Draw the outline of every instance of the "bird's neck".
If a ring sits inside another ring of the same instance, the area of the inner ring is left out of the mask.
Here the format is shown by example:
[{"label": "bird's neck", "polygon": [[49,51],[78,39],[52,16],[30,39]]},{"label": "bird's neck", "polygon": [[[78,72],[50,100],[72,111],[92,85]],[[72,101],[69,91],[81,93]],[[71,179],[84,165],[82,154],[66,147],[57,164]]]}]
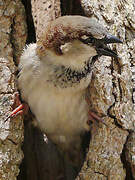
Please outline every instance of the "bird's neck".
[{"label": "bird's neck", "polygon": [[48,82],[52,83],[55,87],[65,88],[79,86],[82,80],[83,81],[84,79],[84,83],[86,78],[87,80],[87,78],[92,71],[92,68],[94,63],[96,59],[96,57],[93,57],[91,61],[91,59],[88,61],[84,63],[84,67],[80,70],[77,70],[67,66],[61,65],[62,66],[58,65],[59,66],[55,65],[56,66],[52,65],[54,67],[51,67],[52,71],[51,75],[49,77]]}]

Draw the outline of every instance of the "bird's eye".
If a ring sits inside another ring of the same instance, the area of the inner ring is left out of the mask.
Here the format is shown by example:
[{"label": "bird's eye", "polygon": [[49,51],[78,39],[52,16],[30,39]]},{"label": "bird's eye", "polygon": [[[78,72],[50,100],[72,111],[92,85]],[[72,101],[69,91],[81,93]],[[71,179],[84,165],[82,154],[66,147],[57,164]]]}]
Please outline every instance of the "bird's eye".
[{"label": "bird's eye", "polygon": [[91,35],[90,37],[84,38],[80,37],[82,38],[80,40],[85,44],[90,44],[94,42],[94,39]]}]

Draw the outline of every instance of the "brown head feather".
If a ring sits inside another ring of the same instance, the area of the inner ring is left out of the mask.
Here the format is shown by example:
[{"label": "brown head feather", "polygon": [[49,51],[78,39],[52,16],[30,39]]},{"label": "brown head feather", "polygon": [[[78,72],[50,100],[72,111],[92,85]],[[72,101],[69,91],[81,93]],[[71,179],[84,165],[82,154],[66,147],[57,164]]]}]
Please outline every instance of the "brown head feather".
[{"label": "brown head feather", "polygon": [[82,38],[80,37],[84,35],[88,36],[92,36],[99,39],[102,39],[107,33],[106,29],[95,20],[96,19],[80,16],[63,16],[51,22],[50,23],[47,28],[45,32],[38,42],[37,41],[38,46],[37,48],[38,54],[41,54],[46,51],[44,50],[47,48],[53,48],[59,55],[60,53],[60,51],[58,51],[59,47],[67,42],[72,41],[72,40]]}]

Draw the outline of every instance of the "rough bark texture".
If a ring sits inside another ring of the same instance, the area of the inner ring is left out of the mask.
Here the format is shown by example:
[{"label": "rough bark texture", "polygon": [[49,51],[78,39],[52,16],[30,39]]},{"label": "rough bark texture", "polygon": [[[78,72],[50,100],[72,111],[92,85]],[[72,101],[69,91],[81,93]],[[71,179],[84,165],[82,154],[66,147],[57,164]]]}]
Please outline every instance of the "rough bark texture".
[{"label": "rough bark texture", "polygon": [[[77,1],[73,0],[67,1],[61,0],[61,10],[63,15],[70,14],[77,14],[96,17],[104,26],[106,26],[111,33],[119,37],[125,43],[117,45],[113,45],[111,48],[117,51],[119,58],[118,60],[112,59],[108,57],[102,57],[96,62],[93,74],[93,78],[90,87],[89,99],[91,104],[90,108],[95,111],[100,115],[103,116],[107,126],[101,124],[97,127],[93,127],[92,135],[86,159],[81,171],[76,179],[78,180],[97,179],[133,179],[135,170],[135,139],[134,135],[135,123],[135,115],[133,101],[134,98],[133,93],[133,82],[131,81],[134,77],[135,53],[134,49],[135,41],[134,39],[135,35],[135,18],[134,14],[135,8],[134,0],[128,1],[107,1],[83,0]],[[45,142],[43,134],[38,129],[34,128],[31,123],[26,125],[24,151],[26,155],[25,158],[24,169],[26,170],[25,179],[33,180],[54,179],[72,179],[72,172],[69,168],[66,173],[67,175],[65,178],[65,174],[62,160],[57,153],[55,147],[49,142]],[[34,22],[36,29],[36,37],[38,39],[46,27],[48,22],[56,18],[60,15],[60,2],[52,0],[39,2],[32,0],[32,10]],[[27,172],[26,166],[32,167]],[[30,161],[28,160],[30,155],[32,157]],[[30,140],[32,145],[29,144]]]},{"label": "rough bark texture", "polygon": [[[86,15],[89,16],[94,16],[102,22],[109,30],[113,34],[118,36],[125,42],[121,45],[114,45],[112,48],[116,50],[120,58],[117,60],[112,60],[109,58],[102,57],[96,62],[92,82],[90,86],[90,96],[91,108],[104,115],[104,119],[107,125],[107,128],[103,125],[99,128],[93,133],[89,148],[89,151],[87,155],[86,161],[77,179],[86,179],[120,179],[122,180],[126,178],[128,179],[132,179],[134,175],[135,169],[134,170],[135,164],[134,158],[135,156],[135,143],[134,132],[130,133],[130,132],[135,130],[135,113],[133,103],[133,92],[132,73],[133,67],[131,68],[133,64],[135,53],[134,55],[135,35],[135,21],[134,12],[135,10],[134,1],[111,1],[111,6],[109,1],[98,1],[82,0],[81,3]],[[130,167],[132,167],[132,176],[131,174]]]},{"label": "rough bark texture", "polygon": [[41,36],[49,22],[55,19],[60,16],[61,13],[60,8],[60,0],[39,0],[41,1],[35,0],[31,0],[32,7],[32,11],[34,22],[34,23],[36,30],[36,37],[38,40],[40,36]]},{"label": "rough bark texture", "polygon": [[[99,127],[94,127],[85,163],[76,179],[79,180],[109,179],[113,180],[135,179],[135,105],[133,104],[135,101],[135,77],[135,36],[135,4],[134,0],[121,1],[111,0],[113,1],[83,0],[61,0],[61,10],[63,15],[70,14],[78,14],[95,17],[113,34],[119,37],[125,43],[110,47],[118,52],[119,58],[118,60],[102,57],[95,63],[92,82],[91,82],[89,92],[90,108],[102,116],[107,125],[99,124]],[[13,120],[9,118],[7,122],[3,122],[12,110],[14,102],[13,94],[16,90],[15,79],[15,68],[13,58],[18,64],[18,60],[26,39],[26,28],[24,14],[24,10],[20,0],[0,0],[0,23],[1,27],[0,34],[0,49],[1,53],[0,58],[0,87],[0,180],[8,179],[11,180],[15,179],[19,172],[19,165],[23,156],[21,149],[21,145],[23,138],[23,125],[21,117],[18,117]],[[25,132],[24,151],[25,157],[24,162],[21,167],[21,173],[18,180],[34,180],[65,179],[72,180],[72,169],[67,168],[67,173],[65,170],[62,159],[54,147],[38,129],[34,128],[31,122],[27,121],[25,124]],[[60,0],[47,0],[37,1],[31,0],[32,6],[33,18],[35,26],[37,40],[46,27],[48,22],[60,16]]]},{"label": "rough bark texture", "polygon": [[23,138],[23,123],[22,118],[18,116],[14,120],[10,118],[6,120],[8,116],[15,107],[14,97],[13,93],[17,91],[15,80],[15,72],[16,70],[13,59],[17,62],[25,43],[26,37],[26,28],[24,12],[24,8],[20,1],[20,0],[13,1],[7,0],[0,0],[0,180],[15,180],[19,172],[19,166],[21,162],[23,157],[23,153],[21,149]]}]

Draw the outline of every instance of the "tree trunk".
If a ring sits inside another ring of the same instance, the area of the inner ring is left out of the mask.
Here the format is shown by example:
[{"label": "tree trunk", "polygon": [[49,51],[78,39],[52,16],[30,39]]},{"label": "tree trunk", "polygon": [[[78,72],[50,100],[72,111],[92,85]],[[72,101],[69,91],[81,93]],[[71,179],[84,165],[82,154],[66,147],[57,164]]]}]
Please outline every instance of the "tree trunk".
[{"label": "tree trunk", "polygon": [[13,119],[7,117],[15,107],[14,98],[15,100],[14,94],[17,90],[15,80],[15,75],[16,69],[15,64],[18,64],[18,59],[20,55],[25,44],[26,36],[26,25],[24,8],[20,0],[13,1],[7,0],[1,0],[0,3],[0,180],[15,180],[19,172],[19,166],[21,162],[23,157],[23,153],[21,149],[23,138],[23,134],[24,130],[22,118],[19,116]]},{"label": "tree trunk", "polygon": [[94,16],[102,22],[109,29],[110,33],[119,36],[123,40],[123,44],[113,45],[112,48],[116,50],[119,56],[119,60],[116,60],[104,57],[100,58],[98,62],[96,62],[94,71],[93,75],[93,79],[90,85],[90,96],[91,108],[92,108],[105,116],[104,119],[107,124],[107,127],[103,125],[97,129],[96,133],[92,135],[92,138],[90,142],[89,151],[87,155],[86,161],[77,179],[122,179],[131,179],[135,178],[135,159],[134,161],[135,153],[135,140],[134,136],[135,124],[135,114],[133,100],[133,85],[132,81],[133,75],[132,73],[133,69],[135,53],[134,47],[135,43],[135,18],[133,14],[135,10],[134,1],[111,1],[111,4],[108,0],[97,2],[99,1],[82,0],[81,3],[86,15],[89,16]]},{"label": "tree trunk", "polygon": [[[61,15],[73,14],[84,15],[89,17],[93,16],[108,29],[110,33],[119,37],[123,42],[123,44],[111,45],[111,48],[115,50],[118,54],[119,58],[118,60],[107,57],[100,57],[95,64],[93,75],[89,90],[89,95],[90,109],[97,112],[104,120],[107,125],[101,124],[94,127],[91,133],[91,137],[88,152],[83,166],[76,179],[79,180],[109,179],[113,180],[135,179],[135,109],[135,92],[134,94],[135,86],[135,18],[134,14],[135,10],[135,5],[134,0],[120,1],[115,1],[79,0],[48,0],[43,0],[39,1],[31,0],[32,8],[33,21],[32,21],[30,0],[23,1],[26,10],[28,30],[28,37],[27,42],[31,42],[35,41],[35,34],[37,39],[41,36],[48,23]],[[26,39],[26,28],[23,7],[20,0],[13,1],[3,0],[0,9],[2,13],[0,20],[1,28],[0,38],[2,42],[0,46],[1,53],[1,57],[6,57],[0,59],[0,72],[1,76],[0,83],[1,98],[0,103],[0,125],[0,150],[1,154],[0,179],[15,179],[19,171],[18,167],[23,157],[21,149],[21,145],[23,138],[23,125],[21,116],[14,119],[8,119],[5,123],[4,121],[12,109],[11,106],[14,102],[12,94],[17,91],[14,74],[15,70],[14,62],[17,63]],[[21,165],[21,171],[18,180],[48,180],[63,179],[72,180],[74,172],[71,168],[65,165],[62,158],[52,143],[48,141],[45,135],[41,131],[33,126],[31,113],[25,119],[25,138],[23,146],[24,159]],[[35,29],[31,26],[34,20]]]}]

